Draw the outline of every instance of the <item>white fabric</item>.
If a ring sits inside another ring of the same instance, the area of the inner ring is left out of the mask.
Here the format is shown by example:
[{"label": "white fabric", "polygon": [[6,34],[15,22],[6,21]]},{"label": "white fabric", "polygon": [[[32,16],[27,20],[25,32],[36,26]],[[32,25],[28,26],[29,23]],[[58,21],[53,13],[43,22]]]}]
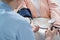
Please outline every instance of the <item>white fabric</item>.
[{"label": "white fabric", "polygon": [[[51,25],[48,23],[49,19],[45,18],[34,18],[33,21],[35,25],[40,25],[40,27],[47,28]],[[36,40],[45,40],[45,33],[46,29],[39,29],[39,31],[35,33]],[[56,36],[55,36],[53,40],[60,40],[59,35],[58,35]]]},{"label": "white fabric", "polygon": [[[44,18],[34,18],[33,21],[34,25],[39,25],[41,27],[48,28],[45,26],[49,26],[48,20],[50,19]],[[46,25],[43,25],[44,24]]]},{"label": "white fabric", "polygon": [[[40,27],[47,28],[50,24],[48,22],[49,19],[45,18],[34,18],[33,21],[34,25],[39,25]],[[45,40],[44,35],[45,37],[45,30],[47,29],[39,29],[39,31],[35,33],[36,40]]]}]

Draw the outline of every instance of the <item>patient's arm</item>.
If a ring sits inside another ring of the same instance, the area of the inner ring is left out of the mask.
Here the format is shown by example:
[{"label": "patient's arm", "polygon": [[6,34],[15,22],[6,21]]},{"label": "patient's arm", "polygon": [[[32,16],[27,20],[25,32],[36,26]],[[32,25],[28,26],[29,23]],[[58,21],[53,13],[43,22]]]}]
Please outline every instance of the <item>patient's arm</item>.
[{"label": "patient's arm", "polygon": [[39,5],[40,3],[39,7],[40,5],[40,16],[44,18],[49,18],[50,16],[49,12],[49,8],[48,1],[46,0],[39,0]]},{"label": "patient's arm", "polygon": [[32,3],[31,0],[24,0],[26,4],[26,5],[30,10],[32,14],[33,17],[37,17],[37,13],[36,9]]}]

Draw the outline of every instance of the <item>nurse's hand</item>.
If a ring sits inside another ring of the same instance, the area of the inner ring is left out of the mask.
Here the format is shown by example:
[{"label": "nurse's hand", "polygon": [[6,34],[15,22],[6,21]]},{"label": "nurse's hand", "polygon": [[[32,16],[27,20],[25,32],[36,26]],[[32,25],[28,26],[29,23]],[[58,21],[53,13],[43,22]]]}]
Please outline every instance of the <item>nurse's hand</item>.
[{"label": "nurse's hand", "polygon": [[54,28],[52,29],[54,30],[50,30],[50,28],[46,30],[48,31],[45,32],[45,37],[46,39],[44,40],[53,40],[53,38],[56,34],[57,35],[58,30]]},{"label": "nurse's hand", "polygon": [[38,31],[40,27],[39,26],[35,26],[34,28],[33,26],[33,32],[38,32]]}]

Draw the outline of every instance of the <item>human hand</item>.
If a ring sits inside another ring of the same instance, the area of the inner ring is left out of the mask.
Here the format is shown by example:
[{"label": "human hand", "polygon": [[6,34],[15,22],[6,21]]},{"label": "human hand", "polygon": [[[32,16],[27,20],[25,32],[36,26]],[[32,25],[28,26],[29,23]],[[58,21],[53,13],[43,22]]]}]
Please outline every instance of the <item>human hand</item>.
[{"label": "human hand", "polygon": [[46,30],[45,35],[46,40],[52,40],[55,35],[57,35],[58,30],[54,28],[53,29],[52,31],[50,28]]},{"label": "human hand", "polygon": [[37,32],[38,31],[40,27],[39,26],[35,26],[34,28],[33,26],[33,32]]}]

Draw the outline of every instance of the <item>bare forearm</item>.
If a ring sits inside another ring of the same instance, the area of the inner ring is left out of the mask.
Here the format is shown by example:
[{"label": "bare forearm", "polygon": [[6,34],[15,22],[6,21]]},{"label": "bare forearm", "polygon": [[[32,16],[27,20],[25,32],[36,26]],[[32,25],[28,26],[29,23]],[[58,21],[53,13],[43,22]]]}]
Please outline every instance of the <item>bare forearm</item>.
[{"label": "bare forearm", "polygon": [[30,1],[26,3],[26,5],[30,10],[32,14],[33,17],[37,17],[37,12],[35,7],[32,3],[32,1],[31,3]]},{"label": "bare forearm", "polygon": [[36,14],[37,16],[37,12],[35,8],[31,5],[29,5],[28,8],[29,8],[31,12],[33,17],[37,17]]}]

